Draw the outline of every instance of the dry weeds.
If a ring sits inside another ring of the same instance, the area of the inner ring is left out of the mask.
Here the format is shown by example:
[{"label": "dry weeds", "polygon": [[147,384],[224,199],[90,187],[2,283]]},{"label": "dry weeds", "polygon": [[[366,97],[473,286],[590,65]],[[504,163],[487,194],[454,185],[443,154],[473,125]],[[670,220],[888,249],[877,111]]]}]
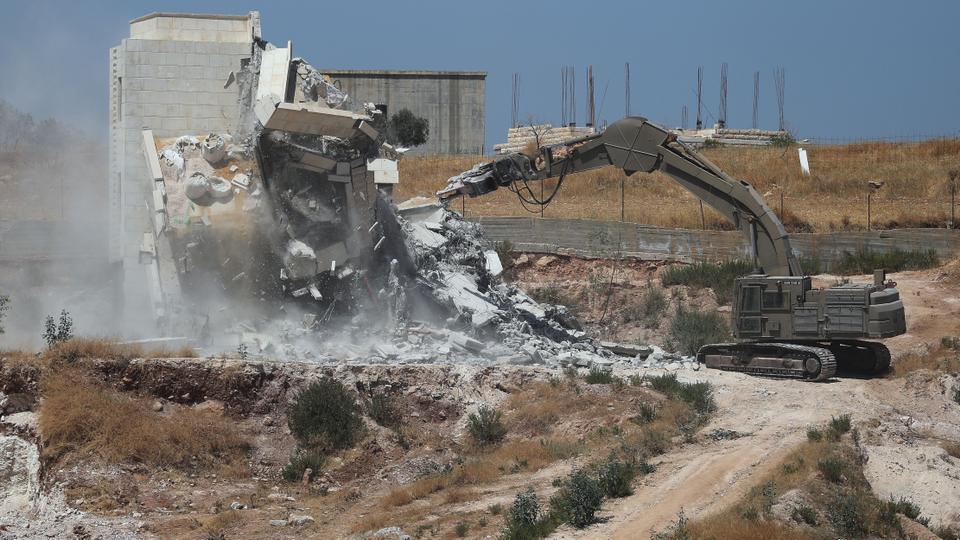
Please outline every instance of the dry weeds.
[{"label": "dry weeds", "polygon": [[911,353],[893,363],[893,377],[903,377],[920,370],[926,370],[954,374],[960,373],[960,357],[957,350],[941,346],[928,352],[922,353]]},{"label": "dry weeds", "polygon": [[48,461],[70,457],[94,456],[110,463],[133,462],[156,466],[210,465],[234,462],[245,455],[247,444],[233,423],[216,412],[182,409],[166,414],[153,412],[145,401],[131,398],[95,382],[80,370],[64,368],[45,375],[42,384],[42,400],[39,415],[39,425],[44,444],[43,455]]},{"label": "dry weeds", "polygon": [[149,348],[139,344],[123,343],[114,338],[104,337],[76,337],[64,342],[58,343],[43,351],[38,360],[42,365],[56,365],[62,363],[71,363],[81,359],[130,360],[138,358],[194,358],[198,355],[192,347],[186,346],[173,348],[165,347],[159,347]]},{"label": "dry weeds", "polygon": [[[960,167],[960,140],[935,140],[921,143],[867,143],[836,146],[816,146],[807,148],[813,176],[806,177],[801,174],[796,148],[721,147],[705,150],[707,157],[734,178],[749,181],[764,196],[769,206],[779,213],[781,192],[784,197],[784,223],[794,232],[866,229],[867,180],[882,180],[885,186],[872,196],[872,218],[877,229],[921,225],[943,227],[950,213],[948,171]],[[699,200],[660,173],[640,174],[627,178],[618,169],[608,167],[571,176],[546,212],[544,217],[613,220],[620,218],[620,182],[624,180],[626,221],[666,227],[702,228]],[[449,178],[489,158],[482,156],[407,157],[400,164],[402,180],[397,189],[398,198],[433,195]],[[481,198],[468,200],[465,204],[467,216],[530,215],[506,189]],[[706,207],[704,214],[707,228],[729,227],[720,215]],[[554,184],[548,180],[543,188],[549,194]],[[458,200],[453,206],[459,209],[462,203]]]}]

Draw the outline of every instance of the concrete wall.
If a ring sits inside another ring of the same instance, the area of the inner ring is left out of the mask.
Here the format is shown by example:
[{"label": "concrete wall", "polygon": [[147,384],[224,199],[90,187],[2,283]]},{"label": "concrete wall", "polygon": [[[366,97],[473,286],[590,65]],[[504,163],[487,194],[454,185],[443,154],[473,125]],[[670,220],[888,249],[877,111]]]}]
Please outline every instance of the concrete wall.
[{"label": "concrete wall", "polygon": [[429,121],[430,136],[426,144],[412,151],[418,154],[485,154],[484,142],[485,132],[485,72],[387,71],[319,70],[329,75],[356,101],[386,104],[390,116],[405,107]]},{"label": "concrete wall", "polygon": [[[237,86],[223,87],[231,71],[239,70],[241,60],[250,57],[254,32],[259,19],[254,13],[247,17],[209,16],[186,14],[154,14],[131,22],[131,36],[110,51],[110,261],[122,263],[124,279],[123,288],[127,306],[133,308],[142,303],[140,298],[147,289],[145,267],[140,261],[140,245],[144,233],[154,232],[147,201],[152,199],[152,180],[147,168],[143,148],[142,129],[151,129],[159,139],[191,133],[230,132],[236,127],[239,111]],[[147,37],[169,39],[139,39]]]},{"label": "concrete wall", "polygon": [[249,16],[193,14],[188,13],[152,13],[130,21],[130,38],[146,40],[181,41],[231,43],[250,43],[254,24]]},{"label": "concrete wall", "polygon": [[[708,231],[659,228],[630,223],[584,220],[545,219],[522,217],[482,217],[473,219],[481,223],[487,238],[495,242],[509,240],[516,250],[600,258],[613,256],[623,244],[622,256],[646,260],[672,260],[690,262],[750,257],[750,246],[738,231]],[[895,249],[934,249],[942,261],[960,256],[960,231],[943,229],[900,229],[902,230],[797,234],[790,234],[791,245],[800,257],[819,260],[822,269],[826,270],[846,252],[855,252],[863,249],[881,252]]]}]

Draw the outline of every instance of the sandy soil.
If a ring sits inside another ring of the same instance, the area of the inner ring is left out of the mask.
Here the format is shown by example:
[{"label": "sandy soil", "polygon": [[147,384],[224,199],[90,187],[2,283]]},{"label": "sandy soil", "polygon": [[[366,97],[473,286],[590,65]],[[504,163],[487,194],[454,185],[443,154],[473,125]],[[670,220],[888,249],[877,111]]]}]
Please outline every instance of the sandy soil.
[{"label": "sandy soil", "polygon": [[[960,410],[947,396],[950,377],[920,376],[871,380],[843,379],[821,384],[755,378],[740,374],[706,370],[697,372],[681,372],[681,379],[707,380],[715,385],[719,411],[703,431],[724,428],[750,434],[739,439],[693,443],[664,456],[655,474],[646,477],[633,496],[605,505],[606,522],[581,531],[566,529],[557,532],[556,538],[642,538],[669,525],[682,509],[689,519],[721,510],[736,501],[805,436],[806,426],[825,423],[833,416],[848,413],[864,433],[871,464],[866,473],[881,496],[906,496],[921,506],[925,515],[933,515],[933,524],[955,522],[960,518],[960,497],[953,496],[960,483],[955,477],[960,461],[947,456],[935,443],[945,440],[960,441]],[[947,336],[960,334],[960,299],[955,288],[943,283],[937,271],[894,273],[908,313],[908,334],[886,341],[895,358]],[[823,285],[833,282],[832,276],[820,276]],[[938,470],[924,464],[928,461],[937,462]],[[850,281],[866,281],[866,275]],[[924,475],[914,474],[922,468]]]}]

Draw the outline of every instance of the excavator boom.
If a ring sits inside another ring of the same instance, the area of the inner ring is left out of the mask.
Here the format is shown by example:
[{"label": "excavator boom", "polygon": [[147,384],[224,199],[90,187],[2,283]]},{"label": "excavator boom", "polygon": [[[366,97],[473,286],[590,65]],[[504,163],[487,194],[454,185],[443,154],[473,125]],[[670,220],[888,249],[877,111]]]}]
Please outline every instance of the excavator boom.
[{"label": "excavator boom", "polygon": [[512,154],[500,157],[450,180],[448,186],[437,194],[443,200],[460,195],[475,197],[518,182],[540,181],[610,165],[621,168],[628,176],[636,172],[652,172],[658,170],[671,177],[695,196],[722,214],[750,241],[758,273],[781,276],[798,276],[802,274],[783,225],[750,184],[732,179],[695,150],[677,140],[675,135],[641,117],[627,117],[612,124],[602,133],[544,148],[535,163],[525,154]]},{"label": "excavator boom", "polygon": [[[567,175],[611,165],[621,168],[626,174],[660,171],[726,217],[747,238],[752,250],[755,272],[735,280],[732,331],[740,342],[704,345],[698,352],[698,359],[709,367],[768,376],[827,380],[839,369],[878,374],[889,367],[889,351],[882,344],[861,340],[891,337],[906,332],[903,306],[893,282],[886,282],[883,270],[877,271],[872,285],[849,284],[823,289],[813,289],[810,278],[804,276],[782,223],[749,183],[732,179],[698,152],[678,140],[674,134],[640,117],[627,117],[612,124],[601,133],[542,148],[534,158],[518,153],[501,156],[450,179],[438,196],[442,201],[463,195],[476,197],[506,186],[526,200],[546,205],[553,197]],[[529,183],[557,177],[554,194],[538,200]]]}]

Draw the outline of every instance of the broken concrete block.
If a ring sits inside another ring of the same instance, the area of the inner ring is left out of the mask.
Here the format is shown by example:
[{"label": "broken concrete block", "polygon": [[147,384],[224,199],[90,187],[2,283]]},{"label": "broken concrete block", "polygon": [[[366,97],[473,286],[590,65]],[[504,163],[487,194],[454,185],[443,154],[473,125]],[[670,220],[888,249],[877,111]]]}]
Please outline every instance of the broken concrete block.
[{"label": "broken concrete block", "polygon": [[314,276],[318,271],[316,254],[312,248],[303,242],[298,240],[291,240],[287,245],[286,251],[283,257],[283,262],[292,278],[296,279],[302,279]]},{"label": "broken concrete block", "polygon": [[156,146],[152,130],[146,129],[142,131],[143,150],[146,161],[148,173],[153,180],[162,182],[163,178],[157,153]]},{"label": "broken concrete block", "polygon": [[224,179],[216,176],[212,176],[206,179],[209,183],[209,195],[218,202],[224,203],[229,202],[234,196],[232,184]]},{"label": "broken concrete block", "polygon": [[553,263],[559,259],[555,256],[551,255],[547,255],[542,257],[536,261],[535,265],[542,268],[547,266]]},{"label": "broken concrete block", "polygon": [[651,354],[652,350],[650,347],[609,341],[601,341],[599,346],[615,354],[622,356],[645,358]]},{"label": "broken concrete block", "polygon": [[477,340],[463,334],[454,332],[450,334],[450,339],[451,343],[471,352],[478,353],[482,352],[486,346],[483,343]]},{"label": "broken concrete block", "polygon": [[354,126],[356,130],[358,135],[362,135],[371,141],[375,141],[379,135],[378,131],[371,125],[369,121],[365,120],[358,120]]},{"label": "broken concrete block", "polygon": [[351,178],[349,175],[343,176],[345,175],[337,175],[329,174],[327,177],[328,181],[340,183],[351,183]]},{"label": "broken concrete block", "polygon": [[336,162],[336,174],[343,176],[350,176],[350,162]]},{"label": "broken concrete block", "polygon": [[209,163],[214,164],[220,163],[226,156],[226,142],[222,136],[215,134],[210,134],[201,145],[201,150],[203,158]]},{"label": "broken concrete block", "polygon": [[232,183],[238,187],[245,189],[249,189],[250,182],[250,178],[245,174],[240,173],[234,176]]},{"label": "broken concrete block", "polygon": [[494,250],[489,250],[484,252],[485,262],[485,268],[490,275],[494,277],[497,277],[501,275],[503,271],[503,266],[498,253]]},{"label": "broken concrete block", "polygon": [[193,200],[201,199],[208,194],[210,185],[206,176],[199,172],[194,172],[186,181],[184,187],[184,191],[187,197]]},{"label": "broken concrete block", "polygon": [[355,125],[358,120],[367,119],[351,112],[336,109],[324,108],[317,104],[307,103],[292,104],[288,103],[279,103],[263,124],[266,129],[313,135],[324,135],[347,139],[353,136],[356,132]]},{"label": "broken concrete block", "polygon": [[336,265],[345,263],[348,257],[346,245],[342,242],[337,242],[315,252],[317,266],[317,270],[321,272],[330,271],[335,271]]}]

